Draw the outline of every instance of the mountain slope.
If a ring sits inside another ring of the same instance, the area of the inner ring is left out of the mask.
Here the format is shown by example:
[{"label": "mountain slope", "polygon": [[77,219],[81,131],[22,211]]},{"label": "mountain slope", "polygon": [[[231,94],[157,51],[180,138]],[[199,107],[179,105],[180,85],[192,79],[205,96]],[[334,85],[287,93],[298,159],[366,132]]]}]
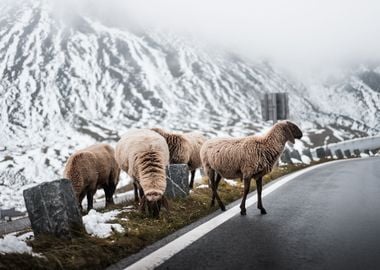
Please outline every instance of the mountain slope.
[{"label": "mountain slope", "polygon": [[379,74],[377,69],[358,72],[332,85],[316,86],[310,90],[299,84],[295,83],[266,63],[246,61],[232,54],[216,50],[210,50],[191,40],[168,33],[150,30],[138,31],[111,28],[79,14],[70,15],[70,19],[57,15],[50,1],[23,1],[11,2],[4,1],[0,11],[0,130],[0,207],[14,205],[12,198],[20,196],[22,189],[39,182],[55,179],[62,175],[64,162],[74,150],[99,141],[115,142],[124,131],[131,127],[148,127],[157,125],[180,130],[198,129],[212,135],[218,134],[241,135],[260,131],[270,125],[261,121],[260,96],[267,92],[289,92],[291,119],[301,124],[307,135],[305,143],[310,144],[336,140],[376,133],[380,130],[379,111],[380,93],[378,83]]}]

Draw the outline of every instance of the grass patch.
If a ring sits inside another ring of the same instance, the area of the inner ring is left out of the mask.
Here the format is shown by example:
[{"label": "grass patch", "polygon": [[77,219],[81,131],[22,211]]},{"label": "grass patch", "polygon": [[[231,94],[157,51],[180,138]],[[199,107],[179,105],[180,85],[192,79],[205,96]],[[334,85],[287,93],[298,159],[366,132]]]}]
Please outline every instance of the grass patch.
[{"label": "grass patch", "polygon": [[[215,211],[220,211],[217,202],[215,207],[210,208],[211,192],[210,188],[195,188],[187,198],[170,200],[170,211],[162,210],[159,219],[152,219],[141,213],[135,208],[127,212],[121,212],[113,223],[118,222],[125,228],[127,233],[123,234],[116,233],[106,239],[100,239],[81,233],[77,238],[70,240],[63,240],[48,236],[43,236],[27,242],[33,248],[33,252],[38,253],[43,257],[34,256],[23,254],[0,254],[0,269],[102,269],[132,254],[187,225]],[[218,192],[222,200],[226,205],[242,197],[243,185],[239,180],[237,186],[231,186],[221,181]],[[275,167],[272,172],[263,178],[266,183],[286,174],[302,169],[309,166],[304,164]],[[127,203],[113,207],[117,210],[133,203]],[[256,190],[255,181],[252,181],[251,190]],[[329,160],[322,160],[311,164],[323,163]],[[203,181],[207,183],[206,177]]]}]

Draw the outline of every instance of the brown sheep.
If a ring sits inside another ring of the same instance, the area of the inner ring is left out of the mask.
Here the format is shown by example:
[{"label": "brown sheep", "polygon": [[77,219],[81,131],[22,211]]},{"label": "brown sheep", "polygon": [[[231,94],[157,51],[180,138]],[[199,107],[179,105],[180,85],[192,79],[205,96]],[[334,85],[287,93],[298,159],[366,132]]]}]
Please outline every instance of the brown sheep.
[{"label": "brown sheep", "polygon": [[82,210],[82,201],[85,195],[88,201],[87,208],[88,211],[93,208],[93,197],[97,189],[103,188],[105,193],[106,203],[106,207],[114,203],[113,200],[113,195],[119,180],[120,170],[114,157],[114,149],[110,146],[106,144],[97,144],[78,151],[69,157],[64,170],[64,177],[72,181],[73,187],[80,207]]},{"label": "brown sheep", "polygon": [[184,136],[190,141],[191,145],[191,153],[190,158],[188,164],[189,170],[191,174],[191,177],[189,186],[192,190],[194,181],[195,173],[196,169],[201,167],[202,163],[201,162],[200,154],[200,150],[203,144],[206,140],[206,139],[201,133],[197,132],[188,132],[190,133],[185,133]]},{"label": "brown sheep", "polygon": [[191,143],[183,134],[175,132],[169,132],[163,129],[159,128],[152,128],[151,130],[155,131],[163,137],[164,137],[166,141],[169,148],[169,156],[170,154],[169,163],[172,164],[188,164],[188,163],[190,159],[192,146]]},{"label": "brown sheep", "polygon": [[138,201],[137,187],[140,192],[140,206],[142,211],[144,211],[147,204],[149,213],[158,218],[162,204],[168,210],[168,204],[164,194],[166,187],[166,167],[169,162],[169,151],[168,146],[165,140],[162,136],[151,130],[147,129],[137,129],[126,132],[119,141],[116,146],[116,159],[121,169],[125,171],[133,180],[135,191],[135,201]]},{"label": "brown sheep", "polygon": [[224,211],[225,207],[218,195],[217,191],[218,185],[222,177],[230,179],[240,178],[244,183],[244,195],[240,206],[241,210],[241,215],[246,215],[245,201],[250,187],[250,182],[252,178],[256,179],[258,201],[256,206],[261,210],[261,214],[267,214],[263,206],[261,197],[262,187],[262,177],[271,171],[274,165],[283,151],[287,140],[294,144],[294,139],[300,139],[302,136],[302,132],[297,125],[289,121],[281,121],[273,126],[264,136],[254,135],[241,138],[217,138],[206,141],[201,148],[201,154],[202,164],[207,175],[208,175],[213,194],[211,202],[212,207],[216,199],[222,211]]}]

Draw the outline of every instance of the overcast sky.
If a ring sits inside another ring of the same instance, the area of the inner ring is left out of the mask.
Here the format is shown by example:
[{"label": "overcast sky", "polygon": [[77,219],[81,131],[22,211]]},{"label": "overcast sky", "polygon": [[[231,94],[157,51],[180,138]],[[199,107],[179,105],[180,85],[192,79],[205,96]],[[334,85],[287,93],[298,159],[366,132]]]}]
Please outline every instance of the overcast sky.
[{"label": "overcast sky", "polygon": [[291,69],[312,69],[316,67],[332,67],[369,61],[377,61],[380,57],[380,1],[374,0],[275,0],[138,0],[73,0],[76,5],[113,26],[127,26],[133,21],[144,25],[171,28],[175,31],[190,33],[197,38],[210,41],[214,44],[231,48],[254,59],[265,58]]}]

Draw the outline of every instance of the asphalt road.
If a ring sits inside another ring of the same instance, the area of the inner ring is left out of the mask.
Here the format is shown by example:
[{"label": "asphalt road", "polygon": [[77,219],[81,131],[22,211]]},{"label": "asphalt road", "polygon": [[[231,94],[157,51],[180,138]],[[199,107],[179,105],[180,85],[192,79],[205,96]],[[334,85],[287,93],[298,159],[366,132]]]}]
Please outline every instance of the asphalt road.
[{"label": "asphalt road", "polygon": [[260,215],[255,205],[247,209],[247,216],[235,216],[166,261],[157,269],[312,269],[380,269],[380,158],[369,158],[352,160],[328,165],[319,169],[311,171],[295,179],[266,196],[263,200],[264,207],[268,210],[268,215]]}]

